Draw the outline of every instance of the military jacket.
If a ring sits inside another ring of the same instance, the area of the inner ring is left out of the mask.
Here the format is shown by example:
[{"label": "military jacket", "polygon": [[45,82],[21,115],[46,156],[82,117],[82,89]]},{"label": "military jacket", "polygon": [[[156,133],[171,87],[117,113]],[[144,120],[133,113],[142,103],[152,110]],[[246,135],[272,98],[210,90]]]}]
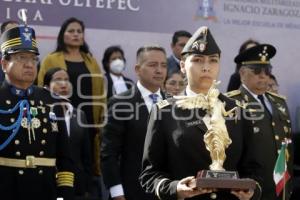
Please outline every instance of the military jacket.
[{"label": "military jacket", "polygon": [[[0,143],[1,147],[0,154],[0,199],[18,200],[25,199],[42,200],[55,200],[57,196],[61,196],[68,200],[73,198],[73,184],[72,161],[70,158],[69,145],[66,130],[65,123],[63,119],[61,106],[54,106],[60,101],[52,97],[50,92],[45,89],[33,86],[26,90],[19,90],[5,82],[0,89],[0,109],[2,112],[0,115],[0,122],[2,126],[0,132]],[[3,114],[3,111],[7,111],[11,110],[23,100],[25,100],[29,103],[29,107],[21,109],[17,106],[15,112]],[[21,122],[20,127],[16,126],[15,136],[13,130],[3,130],[3,126],[7,127],[19,122]],[[32,124],[28,126],[28,116],[30,116]]]},{"label": "military jacket", "polygon": [[[275,189],[275,183],[273,179],[273,173],[277,157],[280,151],[283,140],[286,139],[291,140],[291,123],[288,108],[284,97],[273,93],[267,92],[265,94],[271,105],[272,109],[272,113],[270,116],[259,102],[252,96],[250,92],[242,86],[241,86],[239,90],[235,90],[227,93],[227,96],[241,101],[246,107],[245,111],[243,114],[247,119],[249,123],[247,123],[252,133],[253,137],[252,136],[253,141],[249,141],[257,148],[252,148],[252,153],[249,158],[257,160],[258,159],[261,165],[264,166],[261,177],[263,178],[262,189],[262,200],[279,199],[283,199],[282,194],[278,197],[276,196]],[[292,144],[288,144],[286,156],[288,173],[292,176],[293,155]],[[286,192],[285,199],[289,199],[292,191],[291,177],[285,188]]]},{"label": "military jacket", "polygon": [[[177,200],[176,188],[178,181],[189,176],[196,176],[197,172],[201,170],[208,170],[211,163],[210,153],[206,148],[204,141],[204,134],[208,130],[202,118],[206,115],[207,111],[199,108],[189,109],[184,109],[177,107],[175,99],[169,99],[159,103],[157,107],[153,109],[149,120],[147,133],[145,141],[144,152],[142,166],[142,172],[140,176],[140,180],[143,187],[147,192],[154,193],[162,200]],[[241,177],[250,177],[256,180],[260,180],[257,175],[261,167],[253,163],[253,165],[248,165],[243,161],[247,154],[248,147],[247,142],[249,137],[247,129],[243,130],[243,120],[239,119],[235,119],[234,115],[225,122],[232,142],[226,150],[226,159],[223,166],[227,171],[237,171]],[[201,200],[204,199],[214,199],[231,200],[238,199],[227,191],[220,191],[209,194],[203,194],[189,199]],[[226,104],[225,109],[229,110],[237,106],[236,102],[220,94],[219,99]]]}]

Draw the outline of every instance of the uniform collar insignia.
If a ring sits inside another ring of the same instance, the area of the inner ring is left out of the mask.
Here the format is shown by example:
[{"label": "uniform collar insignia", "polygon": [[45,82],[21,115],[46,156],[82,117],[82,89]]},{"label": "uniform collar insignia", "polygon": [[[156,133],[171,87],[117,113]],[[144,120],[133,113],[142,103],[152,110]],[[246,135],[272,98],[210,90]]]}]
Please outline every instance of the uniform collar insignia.
[{"label": "uniform collar insignia", "polygon": [[20,89],[12,85],[10,85],[10,90],[12,94],[18,96],[22,97],[31,95],[33,92],[33,86],[31,86],[25,90],[24,89]]}]

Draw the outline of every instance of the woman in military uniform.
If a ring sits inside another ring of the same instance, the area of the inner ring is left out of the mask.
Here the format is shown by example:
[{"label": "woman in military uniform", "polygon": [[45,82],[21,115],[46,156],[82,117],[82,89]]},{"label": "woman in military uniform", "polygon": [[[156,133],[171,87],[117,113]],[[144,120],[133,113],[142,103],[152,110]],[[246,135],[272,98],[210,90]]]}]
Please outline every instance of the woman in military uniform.
[{"label": "woman in military uniform", "polygon": [[[234,110],[238,109],[237,104],[232,100],[219,93],[215,87],[220,65],[220,50],[207,27],[201,27],[194,34],[183,49],[182,53],[181,70],[187,76],[188,84],[185,92],[187,97],[179,97],[162,101],[153,110],[148,125],[147,135],[145,141],[142,169],[140,180],[143,187],[147,192],[154,193],[158,198],[163,200],[190,199],[215,199],[230,200],[239,199],[248,200],[252,198],[255,199],[259,196],[260,190],[258,185],[255,190],[218,190],[215,188],[206,188],[196,189],[191,183],[195,181],[195,176],[199,170],[213,169],[218,167],[221,171],[223,167],[227,170],[234,171],[238,171],[240,177],[250,177],[258,181],[261,180],[256,175],[261,168],[254,162],[250,165],[246,160],[249,147],[246,141],[250,137],[247,130],[243,130],[243,120],[230,118],[226,120],[222,118],[221,111],[224,115],[235,114]],[[227,159],[222,160],[225,156],[224,148],[226,151]],[[211,152],[207,150],[212,148]],[[216,138],[224,138],[220,140]],[[214,109],[217,107],[221,109]]]}]

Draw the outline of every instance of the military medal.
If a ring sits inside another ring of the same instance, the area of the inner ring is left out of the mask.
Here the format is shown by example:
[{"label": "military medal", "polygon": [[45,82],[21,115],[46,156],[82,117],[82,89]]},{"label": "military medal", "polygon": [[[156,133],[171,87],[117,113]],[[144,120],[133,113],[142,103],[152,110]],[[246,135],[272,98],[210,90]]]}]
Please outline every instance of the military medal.
[{"label": "military medal", "polygon": [[27,115],[27,108],[24,108],[23,113],[23,117],[21,121],[21,126],[25,129],[27,129],[28,135],[29,144],[31,144],[31,134],[30,127],[30,123],[26,117]]},{"label": "military medal", "polygon": [[30,110],[30,112],[33,117],[31,120],[31,127],[33,138],[34,141],[35,139],[35,133],[34,129],[36,129],[40,127],[41,123],[39,119],[38,118],[34,118],[37,116],[38,112],[37,108],[33,107],[31,107]]}]

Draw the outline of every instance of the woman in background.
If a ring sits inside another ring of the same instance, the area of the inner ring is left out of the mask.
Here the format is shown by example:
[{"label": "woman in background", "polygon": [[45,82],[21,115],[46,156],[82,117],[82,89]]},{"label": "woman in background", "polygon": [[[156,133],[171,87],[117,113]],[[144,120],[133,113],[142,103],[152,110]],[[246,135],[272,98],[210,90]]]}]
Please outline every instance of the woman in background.
[{"label": "woman in background", "polygon": [[167,95],[174,96],[179,95],[183,95],[183,92],[186,86],[185,79],[184,81],[184,76],[180,71],[178,72],[174,72],[168,73],[167,77],[164,84],[164,91]]},{"label": "woman in background", "polygon": [[90,52],[87,43],[85,42],[84,35],[85,27],[83,22],[73,17],[66,20],[61,26],[57,40],[57,46],[55,51],[46,56],[42,62],[38,76],[38,86],[44,86],[43,80],[46,72],[50,69],[55,67],[59,67],[67,71],[70,78],[70,81],[73,87],[73,92],[70,98],[71,104],[75,107],[84,112],[87,118],[87,124],[84,125],[89,128],[93,158],[93,163],[94,175],[100,175],[100,152],[99,148],[100,144],[100,125],[103,119],[104,109],[106,105],[106,99],[104,91],[104,86],[103,77],[98,64]]},{"label": "woman in background", "polygon": [[102,63],[104,69],[106,73],[105,75],[107,83],[107,99],[108,99],[115,94],[119,94],[131,88],[133,84],[134,84],[132,80],[128,78],[123,75],[123,72],[126,66],[126,60],[124,55],[124,51],[122,50],[120,46],[109,46],[105,51],[103,56]]},{"label": "woman in background", "polygon": [[90,144],[88,129],[81,126],[81,123],[86,123],[86,118],[85,114],[81,111],[72,106],[67,100],[72,92],[72,86],[69,81],[69,77],[67,73],[64,69],[58,68],[52,68],[46,72],[44,80],[44,87],[48,89],[53,93],[67,99],[63,106],[64,110],[66,126],[71,149],[71,157],[74,163],[74,173],[75,177],[74,182],[75,195],[78,199],[81,198],[90,196],[91,191],[92,175],[91,151]]}]

